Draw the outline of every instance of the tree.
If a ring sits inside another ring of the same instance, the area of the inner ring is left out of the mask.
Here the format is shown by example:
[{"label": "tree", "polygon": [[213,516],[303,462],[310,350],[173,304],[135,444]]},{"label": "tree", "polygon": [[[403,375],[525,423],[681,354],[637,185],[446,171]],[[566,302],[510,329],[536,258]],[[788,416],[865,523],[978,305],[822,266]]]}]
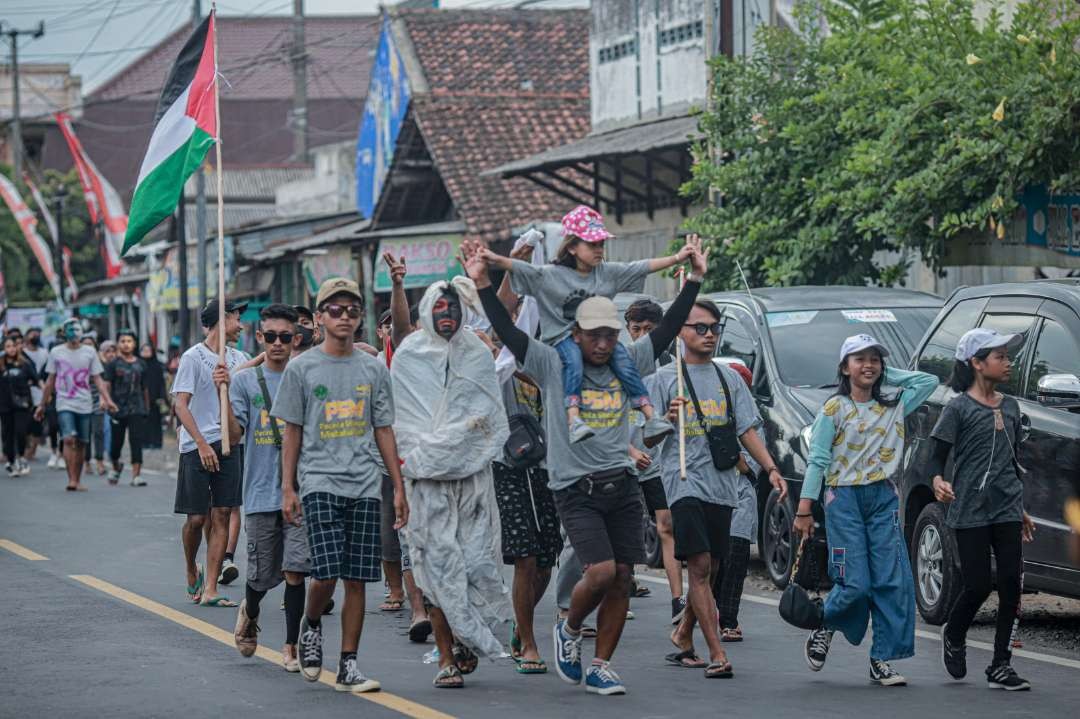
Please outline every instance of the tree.
[{"label": "tree", "polygon": [[[723,194],[723,207],[710,207],[689,222],[690,229],[725,242],[717,249],[740,260],[755,284],[897,284],[906,272],[908,260],[879,265],[880,250],[910,251],[938,269],[947,243],[972,233],[997,232],[1000,237],[1018,207],[1018,194],[1028,186],[1043,186],[1054,192],[1080,188],[1080,55],[1080,15],[1073,0],[1033,0],[1019,5],[1010,25],[1005,25],[999,4],[990,3],[989,16],[978,21],[972,0],[835,0],[818,4],[830,32],[822,32],[820,18],[803,14],[800,33],[764,27],[751,58],[714,60],[714,108],[700,118],[708,143],[724,152],[720,163],[701,147],[686,192],[702,198],[710,185]],[[720,286],[735,286],[737,277],[729,263],[715,263],[711,281]]]}]

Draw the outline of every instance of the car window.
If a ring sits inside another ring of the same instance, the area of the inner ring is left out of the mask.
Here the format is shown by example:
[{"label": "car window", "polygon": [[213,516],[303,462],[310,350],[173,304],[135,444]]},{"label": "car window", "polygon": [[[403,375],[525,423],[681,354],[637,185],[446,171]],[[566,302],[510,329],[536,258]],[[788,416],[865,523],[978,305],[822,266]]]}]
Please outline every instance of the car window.
[{"label": "car window", "polygon": [[1026,353],[1025,349],[1029,343],[1031,336],[1031,331],[1035,321],[1035,316],[1026,314],[986,314],[980,326],[994,329],[1003,334],[1022,334],[1026,338],[1024,344],[1017,350],[1010,354],[1013,364],[1013,370],[1009,382],[998,385],[998,389],[1007,394],[1014,396],[1019,396],[1019,389],[1023,372],[1023,359]]},{"label": "car window", "polygon": [[747,326],[752,326],[752,319],[743,312],[729,308],[725,308],[724,326],[720,341],[717,346],[716,357],[734,357],[740,359],[749,368],[753,371],[756,352],[755,338]]},{"label": "car window", "polygon": [[1040,378],[1048,374],[1071,374],[1080,377],[1080,353],[1075,340],[1062,325],[1052,319],[1045,319],[1040,330],[1034,349],[1034,354],[1025,389],[1025,396],[1033,400],[1037,398],[1037,385]]},{"label": "car window", "polygon": [[917,369],[933,374],[942,382],[946,381],[952,370],[958,341],[963,334],[977,325],[979,317],[986,302],[985,297],[960,301],[956,304],[934,332],[933,336],[928,341],[919,358]]}]

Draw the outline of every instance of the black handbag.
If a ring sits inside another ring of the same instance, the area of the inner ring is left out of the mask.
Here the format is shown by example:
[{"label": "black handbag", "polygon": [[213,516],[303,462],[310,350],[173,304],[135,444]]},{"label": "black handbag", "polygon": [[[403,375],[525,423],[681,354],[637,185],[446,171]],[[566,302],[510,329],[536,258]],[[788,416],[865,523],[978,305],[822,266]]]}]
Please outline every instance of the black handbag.
[{"label": "black handbag", "polygon": [[698,421],[704,431],[714,467],[718,470],[725,471],[736,466],[741,456],[741,448],[735,428],[734,400],[726,381],[719,367],[712,363],[722,385],[726,402],[726,424],[718,426],[710,426],[705,419],[684,361],[682,368],[685,382],[693,403]]},{"label": "black handbag", "polygon": [[543,430],[538,420],[531,414],[521,413],[513,415],[508,418],[509,430],[509,436],[504,445],[504,458],[507,465],[518,470],[529,469],[539,464],[546,456],[546,442]]},{"label": "black handbag", "polygon": [[[800,563],[806,543],[804,539],[799,545],[791,573],[791,578],[781,597],[778,609],[782,619],[788,623],[799,628],[809,630],[822,629],[824,616],[823,601],[818,597],[811,597],[807,590],[796,580],[799,576]],[[812,551],[810,562],[815,562]]]}]

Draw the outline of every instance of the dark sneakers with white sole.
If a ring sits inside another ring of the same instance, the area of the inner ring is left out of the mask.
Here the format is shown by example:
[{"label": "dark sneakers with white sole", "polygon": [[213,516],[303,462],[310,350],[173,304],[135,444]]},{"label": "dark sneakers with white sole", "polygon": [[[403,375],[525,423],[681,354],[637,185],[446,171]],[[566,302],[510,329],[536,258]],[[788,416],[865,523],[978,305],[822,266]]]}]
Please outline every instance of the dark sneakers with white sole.
[{"label": "dark sneakers with white sole", "polygon": [[882,686],[902,686],[906,685],[906,678],[894,671],[887,662],[879,660],[870,659],[870,677],[871,681]]},{"label": "dark sneakers with white sole", "polygon": [[941,633],[942,655],[942,664],[948,675],[957,680],[963,679],[966,675],[966,642],[953,642],[947,636],[947,624],[942,626]]},{"label": "dark sneakers with white sole", "polygon": [[804,656],[808,666],[811,670],[816,672],[822,669],[826,661],[833,636],[834,631],[825,629],[820,629],[811,631],[804,645]]},{"label": "dark sneakers with white sole", "polygon": [[993,664],[986,669],[986,674],[989,688],[994,689],[1000,689],[1008,691],[1022,691],[1031,689],[1031,684],[1026,680],[1018,676],[1009,663],[1004,662]]}]

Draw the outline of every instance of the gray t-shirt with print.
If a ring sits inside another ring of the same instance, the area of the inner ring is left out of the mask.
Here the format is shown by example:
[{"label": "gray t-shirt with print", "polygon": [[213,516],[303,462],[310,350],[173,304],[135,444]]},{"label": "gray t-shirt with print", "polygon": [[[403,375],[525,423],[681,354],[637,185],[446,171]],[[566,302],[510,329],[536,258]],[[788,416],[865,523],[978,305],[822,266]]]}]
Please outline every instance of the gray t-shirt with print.
[{"label": "gray t-shirt with print", "polygon": [[[644,470],[637,470],[639,482],[644,482],[661,477],[661,451],[664,443],[657,444],[651,448],[645,446],[643,436],[644,425],[646,421],[643,414],[635,411],[629,413],[628,421],[630,422],[631,444],[638,450],[643,452],[651,458],[651,464]],[[643,380],[651,398],[656,397],[656,380],[659,375],[655,374]],[[653,403],[658,412],[664,412],[663,408],[654,399]]]},{"label": "gray t-shirt with print", "polygon": [[[569,440],[562,379],[562,363],[555,348],[530,338],[523,369],[540,384],[544,413],[544,424],[548,448],[549,487],[553,490],[565,489],[587,475],[622,467],[634,472],[629,455],[630,427],[627,415],[630,410],[629,398],[608,365],[596,367],[585,362],[582,389],[581,418],[594,430],[594,437],[572,444]],[[653,373],[655,368],[652,340],[647,335],[628,347],[629,355],[643,377]]]},{"label": "gray t-shirt with print", "polygon": [[999,523],[1021,521],[1023,510],[1023,485],[1014,464],[1014,450],[1021,431],[1020,407],[1014,398],[1005,395],[1000,406],[1002,425],[996,429],[995,410],[970,397],[967,393],[960,393],[945,405],[931,436],[953,445],[953,474],[952,483],[956,499],[947,506],[946,523],[955,530]]},{"label": "gray t-shirt with print", "polygon": [[[665,440],[662,454],[663,476],[666,495],[670,505],[684,498],[693,497],[702,501],[735,508],[738,504],[738,484],[740,480],[737,468],[720,471],[713,464],[704,429],[692,402],[685,405],[685,432],[687,480],[680,480],[678,437],[672,434]],[[684,381],[692,382],[705,422],[710,426],[723,426],[727,424],[727,399],[716,370],[722,371],[733,400],[736,435],[740,436],[761,422],[754,400],[742,377],[728,367],[719,367],[711,361],[703,364],[688,364]],[[657,374],[655,399],[657,407],[668,407],[673,397],[678,397],[676,367],[673,363],[661,369]]]},{"label": "gray t-shirt with print", "polygon": [[[284,434],[284,423],[270,418],[264,396],[258,381],[256,368],[247,368],[238,372],[230,381],[230,402],[235,418],[244,430],[244,456],[243,503],[245,514],[280,511],[282,504],[282,498],[279,465],[280,450],[276,444],[271,420],[277,423],[280,435]],[[272,407],[275,401],[283,373],[274,371],[264,366],[263,371]]]},{"label": "gray t-shirt with print", "polygon": [[301,497],[316,492],[327,492],[341,497],[380,499],[382,471],[374,459],[378,452],[374,437],[374,429],[393,425],[394,415],[390,374],[384,363],[362,351],[355,350],[345,357],[330,356],[320,346],[306,352],[291,361],[286,367],[271,414],[289,423],[303,426],[303,437],[298,465],[298,475]]},{"label": "gray t-shirt with print", "polygon": [[59,413],[66,411],[81,414],[92,414],[96,408],[91,389],[92,378],[103,373],[103,367],[97,352],[91,346],[81,345],[73,350],[64,343],[51,348],[46,365],[46,374],[56,374],[55,387],[56,409]]},{"label": "gray t-shirt with print", "polygon": [[643,292],[646,277],[649,273],[649,260],[642,260],[628,263],[614,262],[603,262],[586,276],[573,269],[555,264],[538,266],[519,260],[512,260],[513,268],[511,275],[511,286],[514,292],[520,295],[529,295],[536,299],[539,312],[541,339],[547,344],[555,344],[568,336],[575,321],[577,307],[584,300],[593,296],[612,297],[621,292]]}]

